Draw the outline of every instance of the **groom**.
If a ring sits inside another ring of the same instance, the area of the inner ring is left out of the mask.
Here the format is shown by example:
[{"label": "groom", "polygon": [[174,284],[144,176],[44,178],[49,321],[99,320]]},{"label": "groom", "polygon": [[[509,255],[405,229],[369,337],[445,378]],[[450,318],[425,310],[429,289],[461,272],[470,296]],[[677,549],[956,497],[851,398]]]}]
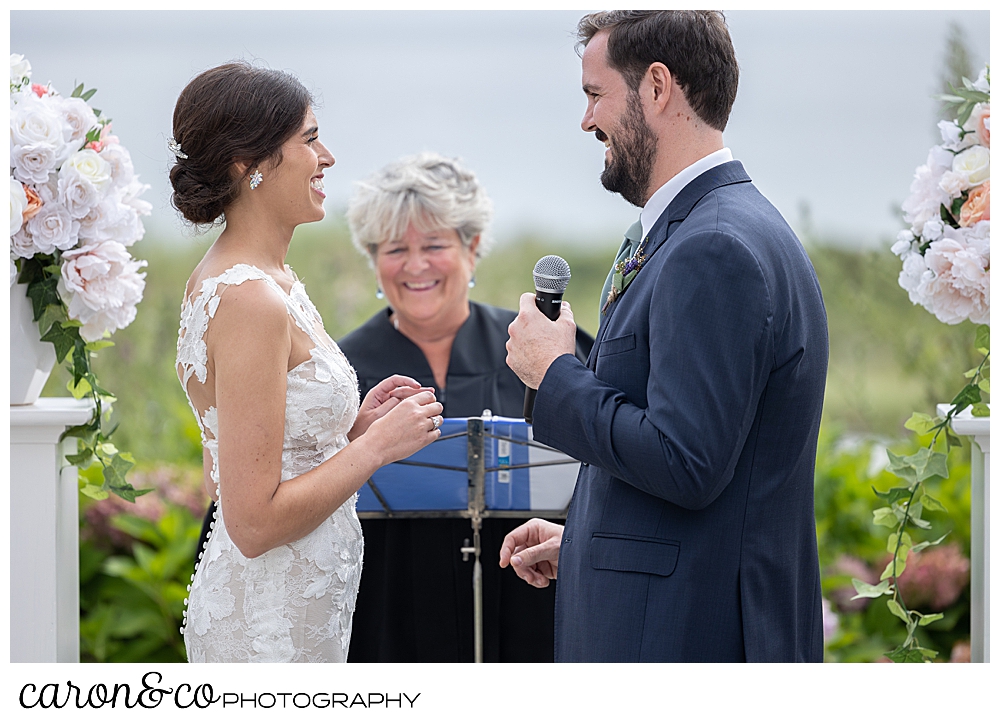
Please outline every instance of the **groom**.
[{"label": "groom", "polygon": [[813,503],[813,473],[828,359],[826,316],[817,280],[805,251],[776,209],[761,195],[721,137],[737,92],[738,66],[725,22],[720,13],[696,11],[616,11],[585,16],[578,26],[587,109],[581,126],[607,146],[602,184],[642,210],[618,255],[626,273],[613,276],[605,290],[597,340],[586,366],[573,357],[574,322],[567,304],[556,323],[537,312],[531,294],[522,295],[519,316],[510,326],[507,362],[527,385],[538,389],[534,410],[534,438],[583,461],[565,527],[534,519],[507,535],[499,562],[538,588],[557,578],[556,661],[822,661],[822,614]]}]

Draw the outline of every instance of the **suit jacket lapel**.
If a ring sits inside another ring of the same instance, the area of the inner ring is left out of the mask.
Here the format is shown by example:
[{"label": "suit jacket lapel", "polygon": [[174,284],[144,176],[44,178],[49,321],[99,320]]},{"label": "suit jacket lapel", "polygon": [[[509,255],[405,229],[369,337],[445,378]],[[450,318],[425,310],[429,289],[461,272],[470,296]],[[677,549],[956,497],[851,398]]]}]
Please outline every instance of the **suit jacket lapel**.
[{"label": "suit jacket lapel", "polygon": [[[648,235],[648,241],[644,250],[647,264],[654,253],[659,249],[705,195],[723,186],[751,181],[740,161],[731,161],[712,168],[697,177],[681,190],[657,220]],[[602,314],[595,342],[587,361],[588,368],[595,371],[599,349],[611,319],[617,309],[628,298],[626,289],[617,301],[609,305],[606,313]]]}]

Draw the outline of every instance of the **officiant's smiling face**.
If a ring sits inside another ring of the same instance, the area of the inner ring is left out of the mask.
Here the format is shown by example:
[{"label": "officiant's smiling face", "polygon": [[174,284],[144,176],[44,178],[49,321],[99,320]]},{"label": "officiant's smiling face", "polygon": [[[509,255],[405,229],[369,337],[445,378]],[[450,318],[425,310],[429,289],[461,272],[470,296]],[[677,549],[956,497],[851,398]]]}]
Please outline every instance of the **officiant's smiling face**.
[{"label": "officiant's smiling face", "polygon": [[608,64],[607,47],[608,32],[600,32],[593,37],[584,50],[582,61],[582,86],[588,102],[581,126],[585,132],[594,132],[597,139],[605,144],[605,169],[601,176],[602,183],[607,190],[621,195],[627,201],[637,206],[643,206],[648,198],[649,186],[657,150],[656,137],[646,121],[638,93],[630,89],[623,76]]},{"label": "officiant's smiling face", "polygon": [[379,244],[374,257],[376,276],[389,304],[402,324],[411,327],[450,327],[452,318],[464,320],[468,313],[468,288],[474,271],[479,237],[475,237],[466,246],[455,229],[441,229],[423,230],[411,221],[402,237]]}]

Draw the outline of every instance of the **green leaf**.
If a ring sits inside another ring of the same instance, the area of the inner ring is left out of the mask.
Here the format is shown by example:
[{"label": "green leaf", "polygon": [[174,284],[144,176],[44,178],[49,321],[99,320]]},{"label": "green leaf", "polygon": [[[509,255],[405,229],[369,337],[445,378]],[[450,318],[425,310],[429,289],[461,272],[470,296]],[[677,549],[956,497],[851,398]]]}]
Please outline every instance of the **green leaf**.
[{"label": "green leaf", "polygon": [[902,549],[909,549],[912,545],[912,540],[909,534],[905,530],[902,534],[902,542],[900,543],[898,535],[894,532],[889,535],[887,546],[887,551],[896,554],[897,544],[900,544],[901,550]]},{"label": "green leaf", "polygon": [[890,507],[877,508],[873,513],[873,521],[875,525],[888,527],[892,528],[896,527],[899,522],[895,510]]},{"label": "green leaf", "polygon": [[50,304],[44,309],[42,314],[38,321],[39,328],[42,333],[47,332],[51,327],[53,323],[58,322],[62,323],[68,320],[65,307],[61,304]]},{"label": "green leaf", "polygon": [[[987,394],[990,394],[990,381],[987,377],[980,380],[978,385],[981,391]],[[972,412],[975,414],[975,411]]]},{"label": "green leaf", "polygon": [[97,89],[94,88],[87,91],[80,96],[84,101],[89,101],[91,97],[95,94]]},{"label": "green leaf", "polygon": [[990,350],[990,327],[987,325],[980,325],[976,327],[976,332],[974,346],[977,352],[984,355],[988,354]]},{"label": "green leaf", "polygon": [[963,194],[957,198],[953,200],[950,211],[953,217],[958,218],[961,213],[961,209],[967,199],[967,194]]},{"label": "green leaf", "polygon": [[977,403],[972,405],[972,415],[976,417],[990,417],[990,410],[988,405],[984,403]]},{"label": "green leaf", "polygon": [[981,402],[981,395],[978,386],[972,384],[968,384],[960,391],[952,401],[952,403],[955,407],[954,414],[957,414],[969,406]]},{"label": "green leaf", "polygon": [[922,469],[918,468],[918,481],[923,481],[934,476],[939,476],[946,479],[949,475],[947,463],[947,455],[940,452],[932,452],[929,455]]},{"label": "green leaf", "polygon": [[947,511],[944,505],[925,491],[920,500],[924,510],[935,511],[945,512]]},{"label": "green leaf", "polygon": [[106,486],[113,489],[119,488],[123,488],[127,485],[130,487],[126,481],[126,473],[135,465],[124,458],[115,452],[109,463],[104,469],[104,478]]},{"label": "green leaf", "polygon": [[880,492],[872,486],[872,489],[877,497],[885,501],[891,505],[896,502],[907,499],[911,496],[911,489],[904,487],[895,487],[886,492]]},{"label": "green leaf", "polygon": [[924,435],[930,433],[939,424],[941,420],[937,418],[933,418],[925,413],[916,412],[905,422],[904,427],[913,431],[920,435]]},{"label": "green leaf", "polygon": [[58,276],[49,276],[36,281],[28,282],[27,296],[31,299],[33,308],[33,319],[36,321],[40,320],[45,308],[51,305],[62,305],[57,288],[58,280]]},{"label": "green leaf", "polygon": [[97,500],[103,500],[109,498],[109,493],[100,486],[91,484],[88,484],[81,488],[80,492],[88,497]]},{"label": "green leaf", "polygon": [[85,444],[92,445],[99,430],[99,420],[93,420],[89,423],[70,427],[60,436],[60,441],[67,438],[78,438],[84,441]]},{"label": "green leaf", "polygon": [[78,329],[73,327],[68,328],[59,322],[55,322],[49,330],[41,338],[41,340],[51,342],[55,348],[56,357],[59,362],[64,361],[80,339]]},{"label": "green leaf", "polygon": [[115,345],[113,341],[104,339],[93,342],[89,342],[85,344],[85,347],[88,351],[93,352],[99,351],[105,348],[113,347]]},{"label": "green leaf", "polygon": [[72,379],[68,381],[66,386],[74,398],[81,399],[86,396],[92,391],[92,387],[86,378],[79,379],[79,383],[75,384]]},{"label": "green leaf", "polygon": [[76,86],[72,92],[70,97],[80,97],[80,96],[84,89],[84,85],[85,84],[81,83]]},{"label": "green leaf", "polygon": [[920,552],[928,547],[940,544],[943,540],[947,537],[948,533],[947,533],[936,540],[932,541],[926,541],[919,543],[912,548],[912,552]]},{"label": "green leaf", "polygon": [[852,583],[857,593],[852,599],[867,598],[876,598],[891,593],[891,580],[884,580],[877,585],[872,585],[866,582],[856,578],[852,578]]},{"label": "green leaf", "polygon": [[889,599],[887,602],[887,606],[891,613],[902,620],[904,623],[911,624],[911,619],[895,599]]},{"label": "green leaf", "polygon": [[76,454],[66,455],[66,459],[68,463],[74,466],[81,467],[83,466],[93,458],[93,451],[89,448],[85,447],[82,451]]},{"label": "green leaf", "polygon": [[944,613],[935,613],[933,614],[923,615],[919,620],[918,624],[923,627],[944,618]]},{"label": "green leaf", "polygon": [[958,437],[951,432],[951,430],[946,428],[945,432],[946,434],[946,441],[949,447],[962,447],[962,443],[959,437]]},{"label": "green leaf", "polygon": [[887,451],[890,462],[887,467],[888,471],[905,480],[912,482],[916,482],[916,471],[908,459],[895,454],[890,450]]}]

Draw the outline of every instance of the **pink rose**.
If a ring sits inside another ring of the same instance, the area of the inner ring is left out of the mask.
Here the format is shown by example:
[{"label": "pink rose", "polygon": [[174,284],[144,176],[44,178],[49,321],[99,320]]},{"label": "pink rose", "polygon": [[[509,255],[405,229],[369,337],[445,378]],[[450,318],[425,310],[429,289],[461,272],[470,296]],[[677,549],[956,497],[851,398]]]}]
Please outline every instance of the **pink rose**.
[{"label": "pink rose", "polygon": [[41,98],[48,94],[49,90],[48,87],[40,84],[32,84],[31,89],[37,96]]},{"label": "pink rose", "polygon": [[976,131],[982,144],[989,148],[990,146],[990,131],[989,126],[990,112],[988,106],[981,116],[978,122]]},{"label": "pink rose", "polygon": [[980,221],[990,220],[990,181],[988,180],[971,191],[961,210],[959,221],[960,227],[969,227]]},{"label": "pink rose", "polygon": [[22,218],[26,222],[35,216],[39,211],[43,204],[42,200],[32,187],[22,183],[24,189],[28,204],[22,214]]}]

